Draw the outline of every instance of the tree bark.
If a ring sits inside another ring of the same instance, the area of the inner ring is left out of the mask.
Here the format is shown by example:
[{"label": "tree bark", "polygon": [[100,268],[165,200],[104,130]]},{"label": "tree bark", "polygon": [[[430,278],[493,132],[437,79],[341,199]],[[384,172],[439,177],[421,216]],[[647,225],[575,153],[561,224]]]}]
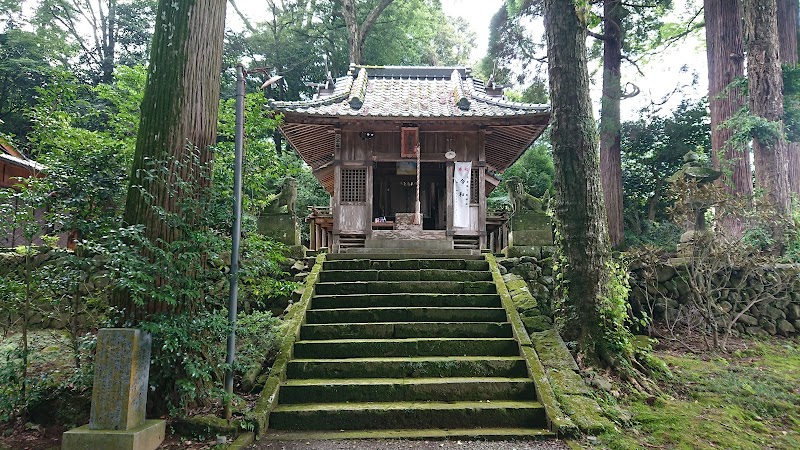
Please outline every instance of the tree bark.
[{"label": "tree bark", "polygon": [[[748,53],[748,76],[751,113],[778,125],[782,135],[783,127],[783,82],[779,54],[776,0],[744,0],[744,35]],[[790,202],[788,179],[788,164],[786,152],[786,143],[782,136],[766,139],[761,136],[755,136],[753,140],[753,149],[755,165],[756,187],[764,190],[776,213],[784,216],[789,212]]]},{"label": "tree bark", "polygon": [[356,9],[355,0],[342,0],[342,13],[348,33],[348,42],[350,62],[357,64],[363,64],[363,49],[366,38],[379,17],[383,12],[394,0],[380,0],[366,17],[363,23],[359,24]]},{"label": "tree bark", "polygon": [[585,42],[586,28],[579,18],[574,0],[546,0],[544,18],[549,68],[549,81],[552,110],[551,140],[553,145],[555,201],[555,218],[561,240],[560,245],[566,261],[562,268],[562,274],[566,280],[561,317],[565,339],[577,341],[580,352],[591,360],[608,363],[614,359],[612,346],[602,328],[610,326],[600,313],[602,298],[608,298],[610,251],[606,215],[603,202],[600,177],[598,149],[598,135],[592,114]]},{"label": "tree bark", "polygon": [[606,210],[608,217],[608,226],[611,245],[617,247],[624,239],[621,158],[621,120],[620,116],[621,96],[621,72],[622,50],[624,36],[622,28],[623,6],[619,0],[604,0],[603,33],[604,37],[603,72],[603,80],[600,119],[600,150],[602,185]]},{"label": "tree bark", "polygon": [[[778,0],[778,11],[777,15],[780,46],[779,47],[780,59],[783,65],[797,66],[798,62],[798,49],[797,44],[798,34],[798,0]],[[800,143],[796,142],[787,142],[787,148],[788,170],[788,179],[790,192],[797,197],[800,197]]]},{"label": "tree bark", "polygon": [[[211,162],[212,156],[209,146],[215,142],[218,112],[226,0],[159,0],[147,81],[141,108],[141,117],[123,221],[129,225],[144,224],[146,237],[153,243],[170,243],[181,238],[181,230],[167,223],[157,209],[162,207],[166,212],[180,215],[188,222],[192,221],[191,213],[180,210],[186,199],[179,194],[173,196],[176,180],[196,180],[205,165]],[[152,301],[144,305],[137,305],[132,302],[128,292],[116,291],[112,298],[112,304],[123,309],[127,318],[139,319],[158,312],[176,312],[195,309],[193,304],[168,304]],[[167,161],[154,179],[147,179],[145,172],[152,168],[149,163]]]},{"label": "tree bark", "polygon": [[709,102],[711,117],[712,160],[714,167],[726,173],[719,180],[729,193],[749,197],[753,195],[752,175],[748,148],[736,148],[728,142],[732,134],[732,130],[718,127],[744,106],[745,98],[738,89],[731,86],[736,79],[744,77],[744,57],[741,4],[739,0],[704,0],[709,88]]}]

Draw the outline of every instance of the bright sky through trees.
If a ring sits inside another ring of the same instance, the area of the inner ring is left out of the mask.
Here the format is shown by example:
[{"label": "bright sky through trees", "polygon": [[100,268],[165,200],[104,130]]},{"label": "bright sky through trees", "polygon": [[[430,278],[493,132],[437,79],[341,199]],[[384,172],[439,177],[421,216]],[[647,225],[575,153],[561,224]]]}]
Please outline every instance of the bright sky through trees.
[{"label": "bright sky through trees", "polygon": [[[639,110],[653,103],[660,104],[672,92],[680,88],[660,108],[658,115],[666,116],[685,98],[700,99],[707,91],[707,81],[704,43],[701,34],[672,46],[662,53],[654,55],[639,64],[642,74],[629,64],[623,63],[623,83],[632,82],[643,91],[640,95],[631,99],[623,100],[621,110],[622,120],[632,120],[638,117]],[[474,67],[486,53],[489,36],[489,27],[492,16],[504,4],[503,0],[441,0],[443,9],[449,16],[459,16],[466,19],[477,36],[476,48],[472,52],[470,64]],[[237,0],[237,4],[243,13],[253,22],[258,22],[267,18],[266,0]],[[601,61],[590,62],[592,96],[595,106],[595,118],[599,117],[599,105],[601,82]],[[699,6],[697,0],[675,0],[675,9],[669,20],[676,21],[689,17]],[[236,29],[242,29],[241,19],[230,7],[227,16],[227,26]],[[543,32],[543,23],[539,20],[531,25]],[[588,45],[594,44],[590,38]]]}]

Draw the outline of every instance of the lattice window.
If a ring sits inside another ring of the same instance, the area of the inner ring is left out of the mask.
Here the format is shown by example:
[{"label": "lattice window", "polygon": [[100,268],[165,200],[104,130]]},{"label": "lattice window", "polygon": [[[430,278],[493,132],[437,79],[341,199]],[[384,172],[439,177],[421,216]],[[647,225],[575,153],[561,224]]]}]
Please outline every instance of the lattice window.
[{"label": "lattice window", "polygon": [[341,203],[362,203],[366,201],[366,168],[344,169],[341,169]]},{"label": "lattice window", "polygon": [[479,173],[479,169],[474,169],[471,171],[470,194],[470,204],[479,204],[479,178],[480,180]]}]

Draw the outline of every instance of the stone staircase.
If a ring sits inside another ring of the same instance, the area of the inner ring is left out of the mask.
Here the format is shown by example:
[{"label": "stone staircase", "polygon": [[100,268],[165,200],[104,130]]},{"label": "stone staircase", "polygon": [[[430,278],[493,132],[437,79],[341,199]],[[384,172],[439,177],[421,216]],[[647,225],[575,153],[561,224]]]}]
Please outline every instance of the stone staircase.
[{"label": "stone staircase", "polygon": [[544,407],[536,401],[536,389],[496,290],[487,261],[480,255],[450,256],[438,259],[392,257],[365,254],[361,255],[332,255],[325,261],[302,327],[286,369],[286,380],[281,383],[277,403],[269,417],[268,439],[357,438],[377,437],[390,438],[532,438],[553,436],[548,430]]}]

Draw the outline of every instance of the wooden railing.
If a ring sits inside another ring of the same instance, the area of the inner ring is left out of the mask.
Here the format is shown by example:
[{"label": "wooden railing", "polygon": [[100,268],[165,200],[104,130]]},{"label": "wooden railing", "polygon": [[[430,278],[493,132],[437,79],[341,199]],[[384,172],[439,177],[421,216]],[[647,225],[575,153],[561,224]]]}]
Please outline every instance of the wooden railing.
[{"label": "wooden railing", "polygon": [[491,253],[500,253],[502,249],[509,245],[509,234],[510,230],[509,213],[504,211],[500,212],[494,211],[487,212],[486,226],[487,236],[486,243],[487,247]]},{"label": "wooden railing", "polygon": [[[317,250],[324,247],[330,247],[333,242],[333,217],[330,207],[318,207],[309,207],[309,213],[305,220],[309,225],[309,244],[308,246],[310,250]],[[487,233],[486,246],[492,253],[498,253],[509,244],[509,234],[510,228],[508,212],[490,212],[487,214],[486,229]]]},{"label": "wooden railing", "polygon": [[306,217],[306,221],[309,225],[309,244],[308,246],[310,250],[317,250],[324,247],[330,247],[333,241],[333,216],[330,207],[315,207],[309,207],[310,214]]}]

